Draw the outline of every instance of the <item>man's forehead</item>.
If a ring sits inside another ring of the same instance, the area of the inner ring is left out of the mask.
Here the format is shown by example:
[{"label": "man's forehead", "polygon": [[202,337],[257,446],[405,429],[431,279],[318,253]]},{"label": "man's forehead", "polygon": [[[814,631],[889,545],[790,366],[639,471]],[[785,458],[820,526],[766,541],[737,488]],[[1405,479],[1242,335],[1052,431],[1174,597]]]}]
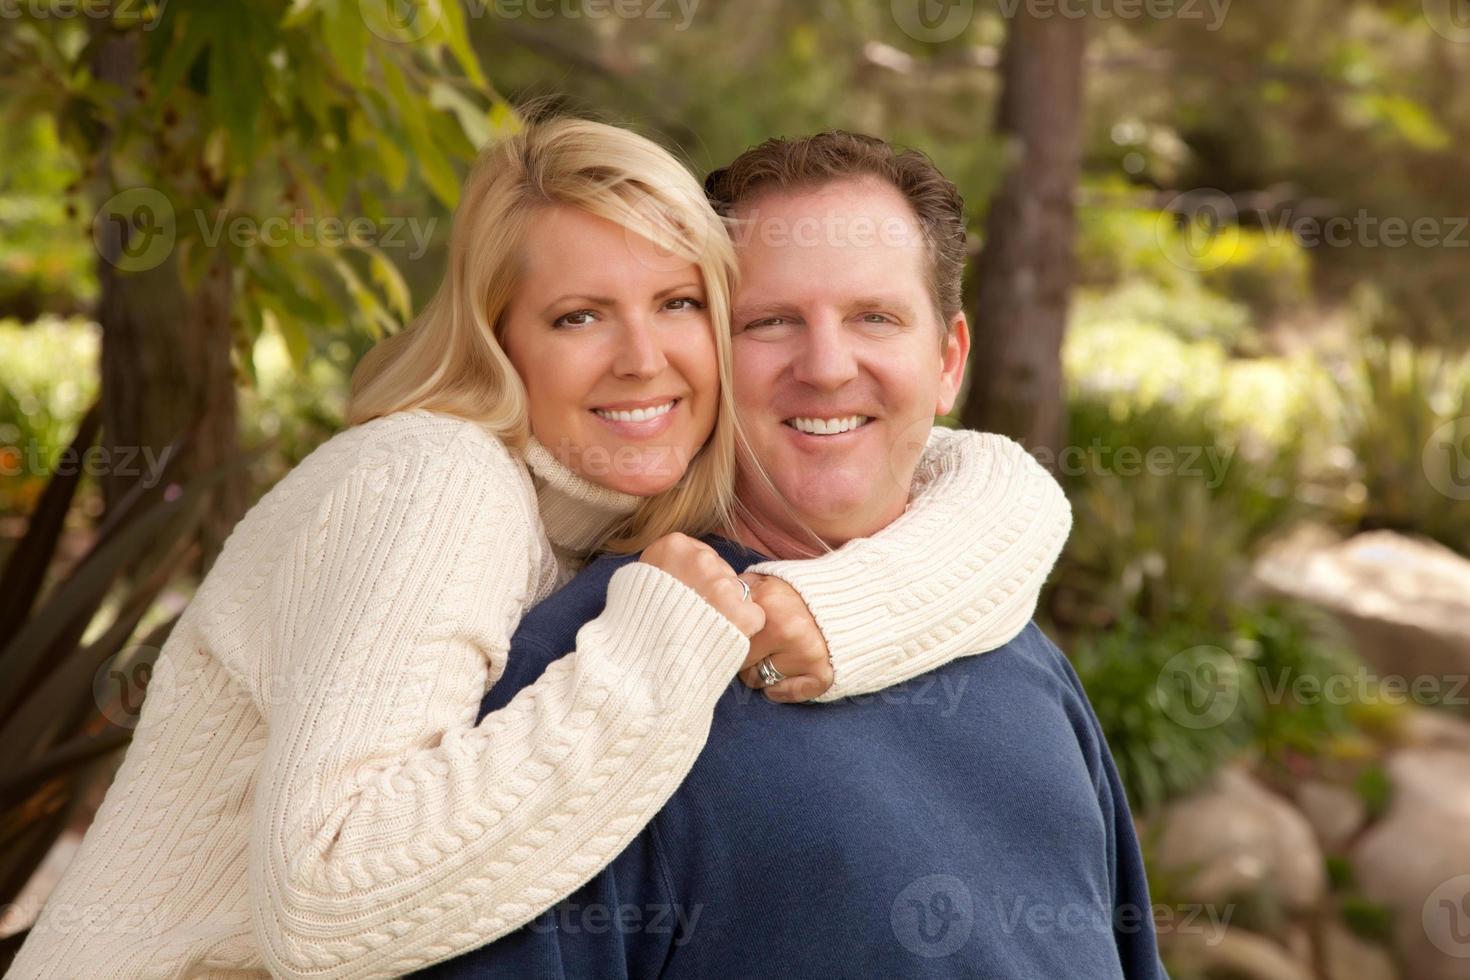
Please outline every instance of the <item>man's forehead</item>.
[{"label": "man's forehead", "polygon": [[801,247],[903,249],[921,248],[924,243],[921,227],[910,205],[896,187],[876,177],[846,177],[820,184],[768,190],[758,193],[734,208],[730,230],[737,249]]}]

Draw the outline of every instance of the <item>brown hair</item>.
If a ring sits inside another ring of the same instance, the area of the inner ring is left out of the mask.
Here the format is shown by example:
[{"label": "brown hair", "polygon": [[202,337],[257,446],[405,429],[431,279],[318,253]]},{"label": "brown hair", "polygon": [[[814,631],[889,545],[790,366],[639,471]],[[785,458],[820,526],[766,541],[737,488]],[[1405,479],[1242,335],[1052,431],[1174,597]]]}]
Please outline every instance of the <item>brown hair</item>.
[{"label": "brown hair", "polygon": [[963,199],[956,187],[921,150],[901,149],[875,136],[836,130],[799,138],[773,138],[743,153],[728,165],[710,173],[705,181],[705,191],[716,212],[729,219],[739,205],[764,192],[809,188],[848,178],[873,176],[893,186],[908,200],[927,243],[930,261],[931,298],[941,317],[941,337],[948,337],[948,322],[963,309],[961,294],[966,250],[966,238]]}]

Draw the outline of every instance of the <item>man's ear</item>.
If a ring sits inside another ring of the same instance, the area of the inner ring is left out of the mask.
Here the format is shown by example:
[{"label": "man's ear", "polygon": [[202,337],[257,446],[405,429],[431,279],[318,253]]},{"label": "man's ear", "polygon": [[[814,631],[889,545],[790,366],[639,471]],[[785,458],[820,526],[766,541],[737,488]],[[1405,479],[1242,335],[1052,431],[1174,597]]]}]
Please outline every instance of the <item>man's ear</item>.
[{"label": "man's ear", "polygon": [[970,344],[967,319],[963,312],[954,315],[948,322],[945,343],[941,358],[941,371],[935,415],[946,415],[952,410],[962,385]]}]

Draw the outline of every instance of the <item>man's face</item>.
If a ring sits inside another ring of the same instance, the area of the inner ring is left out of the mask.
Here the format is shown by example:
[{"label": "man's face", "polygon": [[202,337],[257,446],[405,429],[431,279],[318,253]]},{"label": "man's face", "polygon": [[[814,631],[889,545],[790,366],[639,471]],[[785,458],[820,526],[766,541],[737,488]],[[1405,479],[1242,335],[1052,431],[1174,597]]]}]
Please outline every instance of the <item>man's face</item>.
[{"label": "man's face", "polygon": [[736,246],[742,274],[733,307],[734,397],[754,454],[790,510],[743,464],[737,476],[737,491],[743,503],[765,523],[791,535],[801,535],[800,521],[831,545],[876,532],[904,512],[914,471],[935,416],[951,410],[962,376],[969,340],[963,315],[953,318],[948,343],[941,345],[941,324],[930,295],[927,250],[914,212],[897,189],[873,178],[840,180],[811,189],[774,192],[754,198],[737,210]]}]

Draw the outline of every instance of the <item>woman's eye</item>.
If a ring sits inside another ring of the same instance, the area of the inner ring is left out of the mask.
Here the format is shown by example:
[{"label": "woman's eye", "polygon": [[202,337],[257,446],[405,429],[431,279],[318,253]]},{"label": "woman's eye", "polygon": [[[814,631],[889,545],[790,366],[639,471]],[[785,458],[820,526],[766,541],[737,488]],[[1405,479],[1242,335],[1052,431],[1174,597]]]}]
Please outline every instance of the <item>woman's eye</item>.
[{"label": "woman's eye", "polygon": [[664,308],[675,311],[696,310],[704,309],[704,303],[692,297],[679,297],[666,302]]},{"label": "woman's eye", "polygon": [[585,326],[595,318],[595,314],[589,310],[578,310],[559,316],[553,323],[553,327],[570,327]]}]

